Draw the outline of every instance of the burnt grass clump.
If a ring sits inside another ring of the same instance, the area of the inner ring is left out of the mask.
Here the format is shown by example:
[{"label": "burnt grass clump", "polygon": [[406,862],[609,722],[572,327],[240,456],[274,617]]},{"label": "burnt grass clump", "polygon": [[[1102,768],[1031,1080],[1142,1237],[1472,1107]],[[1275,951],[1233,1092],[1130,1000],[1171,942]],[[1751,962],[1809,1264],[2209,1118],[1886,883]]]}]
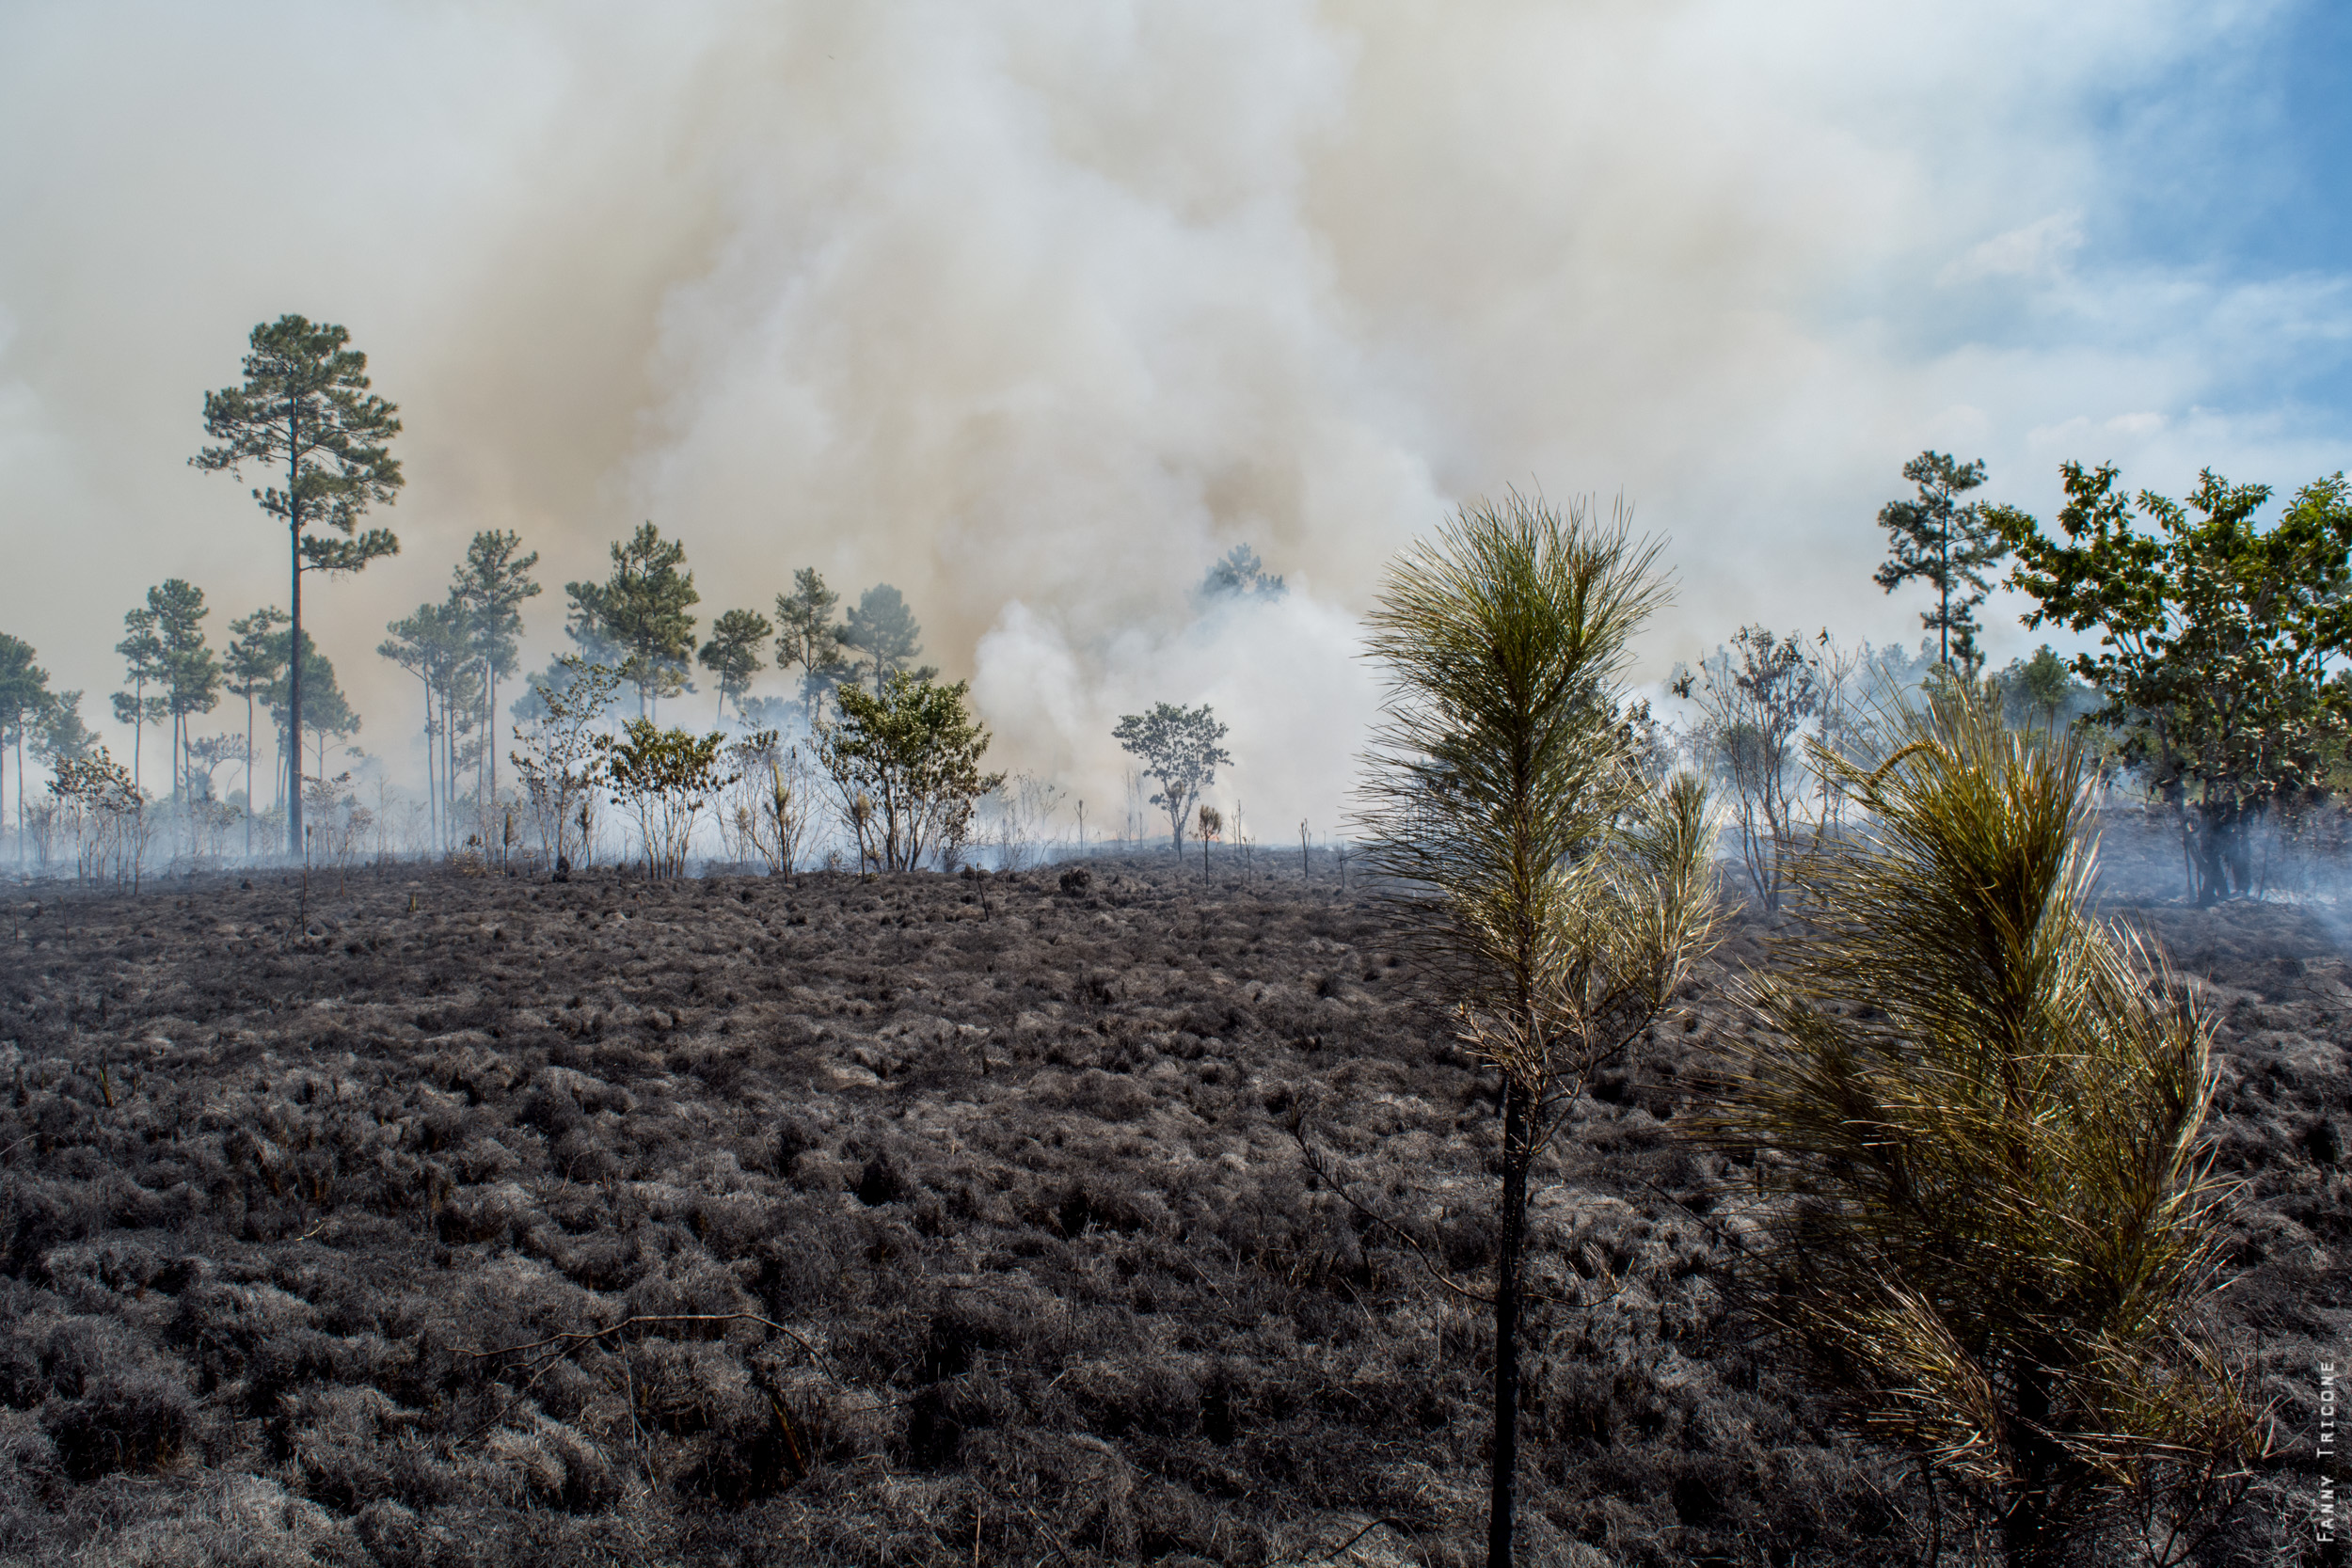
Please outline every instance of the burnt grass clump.
[{"label": "burnt grass clump", "polygon": [[[1480,1560],[1492,1338],[1485,1311],[1434,1283],[1423,1259],[1472,1279],[1490,1256],[1495,1085],[1457,1050],[1377,903],[1317,879],[1240,881],[1160,859],[1007,876],[535,881],[402,866],[303,892],[281,873],[187,881],[135,896],[20,890],[0,1002],[0,1559],[32,1563],[1220,1562],[1386,1561]],[[1912,1470],[1840,1431],[1740,1309],[1732,1260],[1746,1172],[1674,1137],[1708,1050],[1734,1022],[1719,982],[1762,951],[1746,916],[1675,1016],[1601,1080],[1549,1155],[1533,1223],[1523,1535],[1530,1562],[1915,1562],[1929,1516]],[[2288,1560],[2315,1477],[2316,1362],[2343,1345],[2351,1001],[2341,942],[2311,911],[2256,904],[2200,911],[2148,898],[2132,907],[2201,990],[2224,1047],[2215,1159],[2241,1181],[2220,1324],[2279,1405],[2281,1450],[2211,1560]]]}]

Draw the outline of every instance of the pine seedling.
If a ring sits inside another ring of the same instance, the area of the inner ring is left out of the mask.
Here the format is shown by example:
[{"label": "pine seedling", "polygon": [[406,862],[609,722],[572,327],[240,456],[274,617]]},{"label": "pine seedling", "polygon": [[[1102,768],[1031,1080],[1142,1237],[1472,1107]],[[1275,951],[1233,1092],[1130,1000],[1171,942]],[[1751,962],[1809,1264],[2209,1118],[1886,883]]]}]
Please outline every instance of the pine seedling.
[{"label": "pine seedling", "polygon": [[2196,1306],[2216,1283],[2215,1211],[2222,1196],[2201,1152],[2214,1071],[2207,1031],[2155,953],[2093,913],[2095,762],[2070,735],[2005,728],[1996,698],[1954,680],[1899,720],[1898,749],[1871,771],[1816,748],[1816,756],[1875,818],[1870,832],[1809,853],[1792,874],[1804,930],[1775,941],[1776,965],[1749,985],[1757,1030],[1734,1058],[1721,1106],[1697,1131],[1753,1164],[1757,1185],[1785,1198],[1761,1258],[1764,1312],[1804,1351],[1820,1380],[1864,1432],[1911,1452],[1980,1512],[2013,1564],[2056,1564],[2075,1542],[2131,1524],[2153,1560],[2174,1560],[2234,1491],[2264,1447],[2265,1421],[2196,1324]]},{"label": "pine seedling", "polygon": [[1431,974],[1446,990],[1463,1044],[1501,1078],[1503,1118],[1494,1288],[1495,1359],[1487,1564],[1506,1568],[1513,1560],[1520,1330],[1530,1184],[1538,1156],[1601,1066],[1614,1059],[1663,1012],[1715,922],[1714,815],[1703,784],[1688,774],[1653,784],[1631,754],[1621,679],[1632,632],[1665,595],[1653,544],[1632,540],[1623,513],[1603,524],[1576,504],[1564,514],[1518,495],[1469,507],[1391,565],[1366,641],[1390,684],[1366,787],[1371,857]]}]

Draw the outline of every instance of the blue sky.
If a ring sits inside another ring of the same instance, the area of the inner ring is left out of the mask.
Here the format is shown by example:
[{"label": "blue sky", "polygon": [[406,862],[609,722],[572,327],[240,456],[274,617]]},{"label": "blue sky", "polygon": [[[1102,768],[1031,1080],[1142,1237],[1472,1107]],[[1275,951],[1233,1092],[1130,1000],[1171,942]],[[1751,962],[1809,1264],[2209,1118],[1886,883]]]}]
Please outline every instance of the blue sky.
[{"label": "blue sky", "polygon": [[[2352,8],[2304,0],[2280,8],[2263,26],[2246,28],[2232,47],[2178,60],[2158,81],[2110,95],[2094,119],[2122,177],[2101,219],[2108,236],[2091,246],[2086,261],[2110,266],[2168,268],[2219,283],[2255,284],[2298,275],[2342,279],[2352,265]],[[2313,416],[2342,428],[2343,413],[2352,405],[2352,340],[2313,340],[2273,368],[2269,380],[2276,394],[2319,405]]]},{"label": "blue sky", "polygon": [[2352,8],[2317,0],[2301,0],[2222,56],[2182,59],[2151,92],[2118,93],[2099,117],[2132,175],[2116,210],[2120,253],[2184,268],[2214,268],[2245,278],[2304,271],[2342,272],[2352,254]]}]

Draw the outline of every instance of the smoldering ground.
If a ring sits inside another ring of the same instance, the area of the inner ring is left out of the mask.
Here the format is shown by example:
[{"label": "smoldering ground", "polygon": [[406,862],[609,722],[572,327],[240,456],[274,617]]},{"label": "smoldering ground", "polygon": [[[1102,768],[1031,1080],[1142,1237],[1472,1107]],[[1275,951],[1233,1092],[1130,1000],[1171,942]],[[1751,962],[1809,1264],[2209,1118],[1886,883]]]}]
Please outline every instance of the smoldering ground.
[{"label": "smoldering ground", "polygon": [[[1388,918],[1323,857],[1242,867],[1222,849],[1212,861],[1099,863],[1066,889],[1057,868],[1019,877],[520,880],[399,869],[310,892],[271,876],[13,902],[0,1033],[11,1092],[0,1117],[0,1552],[24,1562],[1282,1561],[1322,1557],[1361,1530],[1354,1560],[1461,1562],[1480,1550],[1490,1324],[1366,1212],[1392,1218],[1436,1265],[1474,1279],[1490,1248],[1493,1092],[1422,1001]],[[1547,1560],[1915,1562],[1927,1506],[1909,1470],[1839,1433],[1739,1312],[1730,1261],[1748,1191],[1743,1171],[1675,1140],[1698,1060],[1733,1020],[1720,983],[1761,951],[1745,921],[1674,1017],[1602,1080],[1551,1155],[1533,1231],[1541,1311],[1529,1345],[1525,1530]],[[2222,1321],[2292,1433],[2310,1431],[2311,1365],[2348,1326],[2328,1260],[2346,1241],[2352,979],[2332,932],[2290,906],[2178,907],[2156,843],[2135,881],[2117,844],[2116,908],[2156,933],[2192,978],[2222,1040],[2215,1158],[2239,1179]],[[2214,1560],[2282,1560],[2312,1456],[2289,1441]]]}]

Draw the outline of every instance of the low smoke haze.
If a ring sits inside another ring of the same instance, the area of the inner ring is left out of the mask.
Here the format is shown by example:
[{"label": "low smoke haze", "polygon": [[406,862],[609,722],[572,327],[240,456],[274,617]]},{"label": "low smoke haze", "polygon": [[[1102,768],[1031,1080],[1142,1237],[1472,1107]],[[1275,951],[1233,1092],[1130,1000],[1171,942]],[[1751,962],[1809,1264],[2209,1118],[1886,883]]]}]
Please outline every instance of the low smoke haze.
[{"label": "low smoke haze", "polygon": [[[120,681],[120,615],[166,576],[195,580],[224,622],[286,595],[284,538],[232,480],[193,472],[203,392],[236,381],[248,330],[287,311],[344,325],[405,420],[399,558],[306,592],[306,620],[366,721],[358,743],[410,771],[419,717],[412,680],[374,654],[388,620],[439,594],[475,530],[519,530],[549,591],[525,607],[530,668],[562,646],[563,581],[603,575],[605,546],[648,517],[688,547],[703,616],[770,603],[808,564],[846,594],[894,582],[923,622],[927,659],[973,683],[999,765],[1053,775],[1107,821],[1120,794],[1115,719],[1156,700],[1216,704],[1238,762],[1226,785],[1267,838],[1336,815],[1377,689],[1353,641],[1387,558],[1464,499],[1506,488],[1626,498],[1670,546],[1680,598],[1643,644],[1647,677],[1751,621],[1915,643],[1925,588],[1880,594],[1877,514],[1922,447],[1988,461],[1987,496],[2049,514],[2061,459],[2120,462],[2130,483],[2179,493],[2203,466],[2287,490],[2346,465],[2352,303],[2341,260],[2343,189],[2313,150],[2342,144],[2342,24],[2303,5],[1481,4],[704,4],[654,6],[0,6],[0,504],[8,521],[4,617],[97,724]],[[1195,591],[1216,558],[1247,542],[1291,587],[1284,599],[1205,609]],[[1986,610],[1996,664],[2030,646],[2000,597]]]}]

